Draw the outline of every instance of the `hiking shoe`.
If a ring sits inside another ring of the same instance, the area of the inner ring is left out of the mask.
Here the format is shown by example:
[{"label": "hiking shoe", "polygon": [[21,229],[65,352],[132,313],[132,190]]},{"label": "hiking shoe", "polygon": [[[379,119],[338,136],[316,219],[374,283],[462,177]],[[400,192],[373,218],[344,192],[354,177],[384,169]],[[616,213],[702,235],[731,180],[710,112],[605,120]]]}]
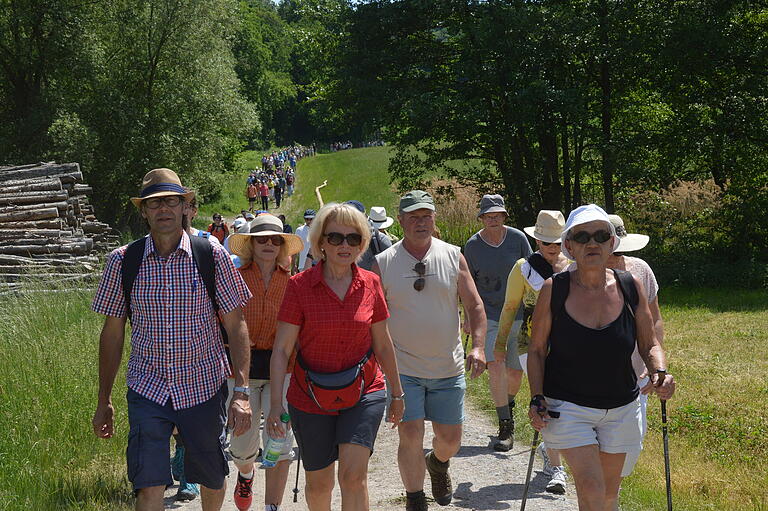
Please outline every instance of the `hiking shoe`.
[{"label": "hiking shoe", "polygon": [[428,504],[426,498],[422,490],[419,496],[414,498],[406,497],[406,511],[428,511]]},{"label": "hiking shoe", "polygon": [[545,475],[549,476],[553,476],[553,467],[551,464],[550,459],[548,455],[546,447],[544,441],[538,445],[536,452],[543,460],[543,467],[542,471]]},{"label": "hiking shoe", "polygon": [[500,451],[505,452],[510,450],[513,445],[514,423],[512,419],[507,420],[500,420],[499,427],[498,439],[496,443],[494,443],[493,448],[496,451]]},{"label": "hiking shoe", "polygon": [[191,483],[185,481],[180,483],[179,488],[176,495],[175,500],[180,501],[189,501],[194,499],[200,495],[199,485]]},{"label": "hiking shoe", "polygon": [[550,480],[547,484],[545,488],[547,492],[557,494],[565,494],[566,490],[566,474],[565,470],[563,466],[555,466],[551,468],[553,472]]},{"label": "hiking shoe", "polygon": [[173,480],[180,481],[184,478],[184,457],[185,449],[184,447],[176,446],[175,452],[171,462],[171,467]]},{"label": "hiking shoe", "polygon": [[445,506],[451,503],[452,497],[452,485],[450,476],[448,472],[449,462],[440,463],[434,455],[434,451],[430,451],[426,456],[426,467],[431,479],[432,496],[439,505]]},{"label": "hiking shoe", "polygon": [[246,511],[251,508],[253,491],[252,490],[253,478],[247,479],[238,473],[237,481],[234,492],[234,502],[238,510],[242,511]]}]

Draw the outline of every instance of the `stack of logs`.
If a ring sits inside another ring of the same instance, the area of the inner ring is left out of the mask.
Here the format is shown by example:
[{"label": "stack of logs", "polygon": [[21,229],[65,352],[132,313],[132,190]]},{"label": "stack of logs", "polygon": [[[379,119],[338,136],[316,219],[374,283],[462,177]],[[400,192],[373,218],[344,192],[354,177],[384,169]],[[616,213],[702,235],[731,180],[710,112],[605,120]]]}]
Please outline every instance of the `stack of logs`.
[{"label": "stack of logs", "polygon": [[97,221],[93,207],[87,199],[93,188],[83,183],[83,177],[78,164],[41,163],[14,167],[0,167],[0,294],[11,292],[34,280],[43,280],[50,284],[92,282],[99,267],[98,253],[107,251],[117,245],[119,238],[107,224]]}]

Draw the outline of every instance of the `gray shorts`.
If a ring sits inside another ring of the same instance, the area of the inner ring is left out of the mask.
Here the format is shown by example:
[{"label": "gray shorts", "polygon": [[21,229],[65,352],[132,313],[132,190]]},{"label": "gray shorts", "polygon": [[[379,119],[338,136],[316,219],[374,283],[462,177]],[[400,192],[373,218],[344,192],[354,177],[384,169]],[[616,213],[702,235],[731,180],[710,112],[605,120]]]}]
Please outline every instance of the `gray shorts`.
[{"label": "gray shorts", "polygon": [[[506,367],[511,369],[522,370],[522,368],[518,354],[518,350],[517,337],[522,321],[515,320],[509,334],[507,339],[506,356]],[[486,362],[490,362],[495,361],[494,354],[494,348],[498,331],[499,321],[487,319],[487,334],[485,340],[485,350]]]}]

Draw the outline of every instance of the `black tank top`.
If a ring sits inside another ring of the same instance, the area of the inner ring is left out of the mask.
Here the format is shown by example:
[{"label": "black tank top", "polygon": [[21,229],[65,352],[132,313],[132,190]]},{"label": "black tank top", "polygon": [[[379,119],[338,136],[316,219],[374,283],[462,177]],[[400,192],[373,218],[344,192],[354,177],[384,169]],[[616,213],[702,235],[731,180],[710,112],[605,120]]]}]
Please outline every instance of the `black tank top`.
[{"label": "black tank top", "polygon": [[[639,393],[635,373],[632,367],[631,358],[636,342],[636,326],[634,316],[625,298],[621,313],[617,319],[601,329],[593,329],[582,325],[571,318],[563,304],[559,312],[553,311],[552,325],[548,341],[550,349],[545,361],[544,394],[548,397],[568,401],[586,407],[602,409],[616,408],[634,401]],[[553,279],[553,297],[556,291],[554,286],[564,286],[567,297],[570,281],[569,272],[564,272]]]}]

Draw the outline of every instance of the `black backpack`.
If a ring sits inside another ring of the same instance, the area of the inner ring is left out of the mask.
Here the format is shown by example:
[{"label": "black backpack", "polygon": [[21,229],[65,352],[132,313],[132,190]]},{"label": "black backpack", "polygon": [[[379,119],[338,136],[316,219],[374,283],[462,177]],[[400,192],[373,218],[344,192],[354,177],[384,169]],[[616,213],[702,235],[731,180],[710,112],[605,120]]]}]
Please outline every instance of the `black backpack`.
[{"label": "black backpack", "polygon": [[[215,296],[215,264],[212,247],[208,237],[189,236],[193,260],[202,279],[213,306],[214,312],[218,319],[217,313],[219,309]],[[143,237],[131,243],[127,246],[122,265],[122,283],[128,318],[132,317],[130,294],[143,259],[147,238]],[[220,321],[218,321],[224,345],[229,343],[226,331]]]},{"label": "black backpack", "polygon": [[[551,296],[550,307],[553,322],[563,309],[569,293],[570,285],[570,271],[564,271],[553,276],[552,292]],[[623,296],[625,304],[633,318],[639,302],[639,297],[633,276],[630,272],[622,270],[612,269],[616,278]]]}]

